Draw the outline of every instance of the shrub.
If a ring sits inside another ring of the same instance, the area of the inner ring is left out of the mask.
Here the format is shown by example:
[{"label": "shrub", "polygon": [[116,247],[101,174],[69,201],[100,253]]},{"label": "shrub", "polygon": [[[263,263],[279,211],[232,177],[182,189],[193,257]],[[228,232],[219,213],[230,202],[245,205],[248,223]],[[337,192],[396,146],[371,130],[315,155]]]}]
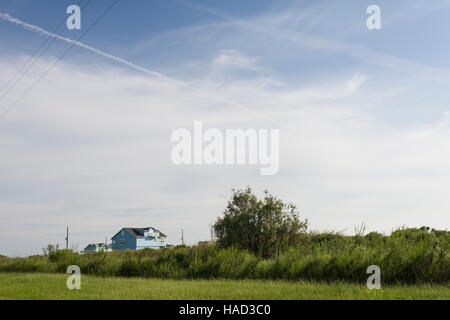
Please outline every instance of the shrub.
[{"label": "shrub", "polygon": [[295,243],[299,234],[307,229],[307,220],[300,220],[300,216],[294,204],[287,204],[265,191],[264,199],[258,199],[252,192],[250,188],[243,190],[233,190],[233,194],[228,203],[223,217],[217,219],[213,227],[217,237],[218,244],[223,248],[234,247],[252,252],[261,256],[268,257]]}]

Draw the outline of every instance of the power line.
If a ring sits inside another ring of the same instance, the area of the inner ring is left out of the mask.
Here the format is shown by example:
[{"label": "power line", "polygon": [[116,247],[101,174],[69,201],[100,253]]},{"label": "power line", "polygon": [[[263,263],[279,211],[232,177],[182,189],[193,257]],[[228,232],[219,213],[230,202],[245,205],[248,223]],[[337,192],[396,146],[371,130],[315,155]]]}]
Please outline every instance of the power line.
[{"label": "power line", "polygon": [[[51,37],[48,37],[30,58],[17,72],[12,79],[7,82],[7,83],[0,91],[1,92],[6,89],[7,89],[5,93],[0,97],[0,103],[4,99],[13,88],[25,75],[38,61],[49,49],[53,44],[56,40],[56,38],[53,38],[49,45],[39,55],[33,62],[32,61],[37,55],[42,48],[50,41]],[[66,20],[65,17],[58,26],[53,33],[57,33]],[[83,10],[92,0],[88,0],[82,7]],[[22,73],[15,81],[14,79],[21,73]],[[26,67],[31,61],[32,63],[27,67]],[[27,68],[23,73],[22,72],[25,68]],[[80,2],[80,3],[84,0],[81,0]]]},{"label": "power line", "polygon": [[[41,45],[25,64],[18,70],[12,79],[7,82],[7,83],[0,91],[1,92],[7,88],[7,87],[11,86],[7,91],[0,99],[0,101],[5,97],[12,88],[36,63],[47,51],[53,44],[55,39],[48,37]],[[51,39],[53,40],[41,54],[37,58],[25,71],[21,76],[12,83],[12,82],[25,68],[36,56],[41,50],[50,40]],[[64,18],[59,24],[53,32],[54,33],[60,32],[59,31],[66,20],[66,18]],[[89,3],[92,0],[87,0],[89,1],[85,4],[84,4],[82,8],[86,7]],[[81,0],[80,2],[80,3],[84,0]]]},{"label": "power line", "polygon": [[49,69],[42,74],[15,102],[2,113],[0,115],[0,120],[15,107],[33,88],[52,70],[70,51],[96,24],[116,5],[119,0],[115,0],[95,21],[69,48],[51,65]]},{"label": "power line", "polygon": [[[51,38],[52,37],[47,37],[47,38],[34,53],[28,60],[26,63],[22,65],[20,69],[17,71],[13,78],[6,83],[6,85],[1,88],[0,91],[1,92],[9,86],[14,78],[20,74],[23,70],[34,58],[38,53],[47,43]],[[53,33],[57,33],[66,20],[65,16],[60,23],[58,25],[53,32]],[[83,0],[80,0],[79,6],[80,5]],[[89,3],[91,1],[90,0],[87,2]],[[87,5],[86,3],[83,7]]]}]

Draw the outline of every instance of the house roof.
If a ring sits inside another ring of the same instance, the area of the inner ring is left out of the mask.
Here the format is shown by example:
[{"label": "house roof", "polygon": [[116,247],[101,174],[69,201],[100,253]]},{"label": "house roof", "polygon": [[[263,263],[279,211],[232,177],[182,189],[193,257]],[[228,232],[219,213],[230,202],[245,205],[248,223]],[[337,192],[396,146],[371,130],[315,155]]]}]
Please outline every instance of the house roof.
[{"label": "house roof", "polygon": [[94,249],[98,248],[99,247],[103,247],[104,245],[104,243],[97,243],[93,244],[90,244],[85,247],[85,250]]},{"label": "house roof", "polygon": [[127,227],[123,228],[112,237],[113,238],[123,230],[125,230],[135,237],[136,238],[143,238],[145,237],[137,232],[138,231],[149,231],[147,230],[152,229],[156,232],[160,234],[160,237],[167,237],[167,236],[157,229],[152,227],[140,228],[134,228]]}]

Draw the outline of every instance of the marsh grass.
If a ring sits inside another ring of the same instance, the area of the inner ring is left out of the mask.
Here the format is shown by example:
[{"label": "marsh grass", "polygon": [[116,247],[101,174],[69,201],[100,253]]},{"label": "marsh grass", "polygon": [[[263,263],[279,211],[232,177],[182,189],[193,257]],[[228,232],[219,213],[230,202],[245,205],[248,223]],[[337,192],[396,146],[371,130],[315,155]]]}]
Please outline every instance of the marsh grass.
[{"label": "marsh grass", "polygon": [[161,299],[206,300],[273,300],[278,299],[291,300],[320,299],[362,299],[369,300],[392,299],[435,299],[450,300],[450,288],[441,285],[383,286],[381,290],[369,290],[363,285],[336,282],[331,283],[296,281],[252,280],[187,280],[99,277],[82,275],[81,282],[81,290],[68,290],[65,285],[68,275],[58,274],[30,273],[0,273],[0,299],[81,299],[85,300],[94,299],[110,299],[117,300],[136,299],[157,300]]},{"label": "marsh grass", "polygon": [[235,280],[250,279],[333,282],[340,281],[364,284],[368,276],[366,270],[369,265],[379,265],[383,284],[439,284],[448,285],[450,278],[450,257],[449,252],[450,232],[431,230],[423,228],[398,230],[387,236],[376,233],[371,233],[367,235],[347,236],[332,233],[308,234],[300,235],[296,246],[292,246],[269,258],[262,258],[248,252],[234,248],[220,248],[216,245],[182,246],[157,250],[147,249],[138,251],[112,252],[80,255],[69,250],[60,250],[47,256],[33,256],[25,258],[14,258],[0,257],[0,272],[21,272],[64,273],[68,265],[79,265],[83,274],[107,277],[134,277],[172,279],[228,279]]}]

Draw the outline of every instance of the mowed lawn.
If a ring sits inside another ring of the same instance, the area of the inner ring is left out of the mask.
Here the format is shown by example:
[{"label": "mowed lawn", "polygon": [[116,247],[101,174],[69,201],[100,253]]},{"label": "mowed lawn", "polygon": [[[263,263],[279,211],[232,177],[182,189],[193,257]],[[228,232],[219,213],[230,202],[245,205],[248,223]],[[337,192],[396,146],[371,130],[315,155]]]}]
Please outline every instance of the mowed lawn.
[{"label": "mowed lawn", "polygon": [[381,290],[368,290],[364,285],[348,284],[329,284],[321,283],[249,280],[240,281],[222,280],[171,280],[127,278],[106,278],[90,276],[81,276],[81,290],[67,290],[66,281],[69,275],[59,274],[15,273],[0,273],[0,299],[141,299],[297,299],[445,299],[450,300],[450,288],[446,286],[383,286]]}]

